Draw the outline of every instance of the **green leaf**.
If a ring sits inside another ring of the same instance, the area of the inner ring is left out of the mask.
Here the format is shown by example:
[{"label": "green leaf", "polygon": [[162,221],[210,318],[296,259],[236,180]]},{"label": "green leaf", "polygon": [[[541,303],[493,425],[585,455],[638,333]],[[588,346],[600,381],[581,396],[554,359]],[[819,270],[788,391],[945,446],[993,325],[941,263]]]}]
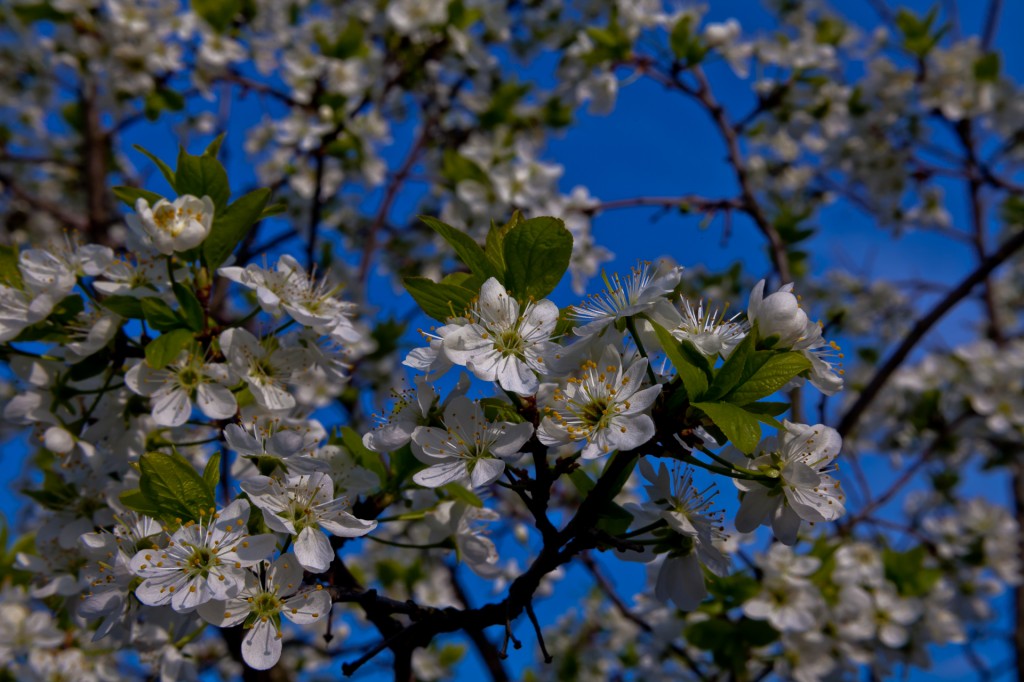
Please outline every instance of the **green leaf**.
[{"label": "green leaf", "polygon": [[790,408],[790,404],[783,402],[757,402],[744,405],[742,409],[757,415],[778,416]]},{"label": "green leaf", "polygon": [[326,56],[341,60],[345,60],[363,53],[366,49],[364,44],[365,30],[362,23],[352,17],[344,28],[337,32],[333,31],[329,34],[318,29],[314,31],[315,38],[322,53]]},{"label": "green leaf", "polygon": [[260,220],[282,214],[287,211],[287,203],[277,203],[266,206],[262,211],[259,217]]},{"label": "green leaf", "polygon": [[677,59],[683,59],[687,53],[691,39],[692,18],[688,15],[683,15],[676,23],[673,27],[669,36],[669,44],[672,51]]},{"label": "green leaf", "polygon": [[193,331],[202,331],[205,327],[205,313],[200,302],[192,290],[181,283],[175,282],[173,286],[173,291],[180,305],[180,312],[184,320]]},{"label": "green leaf", "polygon": [[145,355],[147,364],[154,369],[162,369],[175,360],[179,355],[193,340],[193,335],[191,331],[186,329],[177,329],[160,335],[148,343],[145,349]]},{"label": "green leaf", "polygon": [[715,373],[714,378],[706,394],[703,398],[708,401],[716,401],[735,387],[743,376],[748,357],[753,353],[756,341],[755,334],[748,334],[737,346],[723,364]]},{"label": "green leaf", "polygon": [[670,332],[656,322],[650,320],[661,345],[684,385],[689,400],[693,402],[700,399],[708,389],[708,377],[704,370],[698,365],[694,363],[691,355],[684,350],[683,344],[672,336]]},{"label": "green leaf", "polygon": [[50,1],[47,2],[15,4],[11,8],[15,16],[22,22],[26,24],[32,23],[38,21],[43,21],[62,22],[67,20],[70,15],[60,11],[53,7]]},{"label": "green leaf", "polygon": [[161,195],[151,191],[139,188],[127,186],[115,186],[111,190],[118,199],[133,209],[135,208],[136,201],[140,198],[145,199],[150,206],[165,198]]},{"label": "green leaf", "polygon": [[736,405],[745,405],[773,394],[802,372],[810,369],[811,363],[804,355],[798,352],[786,352],[779,354],[773,354],[752,376],[726,396],[727,401]]},{"label": "green leaf", "polygon": [[700,402],[692,404],[709,416],[715,424],[737,448],[746,454],[752,454],[759,443],[761,438],[761,427],[757,417],[741,408],[727,403]]},{"label": "green leaf", "polygon": [[522,221],[522,216],[518,210],[513,213],[510,220],[504,225],[500,226],[492,221],[490,229],[486,237],[485,246],[485,253],[492,263],[496,271],[502,273],[502,280],[506,269],[506,264],[504,256],[504,240],[509,231],[510,231]]},{"label": "green leaf", "polygon": [[138,489],[123,491],[119,496],[120,502],[130,509],[154,518],[161,518],[161,509],[156,503],[150,500]]},{"label": "green leaf", "polygon": [[207,146],[202,155],[203,156],[213,158],[217,157],[226,135],[226,133],[221,133],[212,140]]},{"label": "green leaf", "polygon": [[974,76],[980,82],[996,82],[999,76],[1001,64],[1000,63],[1000,57],[998,53],[992,52],[984,55],[977,60],[974,65]]},{"label": "green leaf", "polygon": [[479,403],[486,417],[490,421],[501,421],[513,423],[521,423],[526,420],[519,412],[516,407],[507,401],[497,397],[480,399]]},{"label": "green leaf", "polygon": [[106,297],[99,302],[102,306],[124,318],[131,319],[144,319],[144,314],[140,298],[130,296],[115,295]]},{"label": "green leaf", "polygon": [[221,452],[218,451],[213,454],[204,468],[202,476],[203,480],[211,491],[215,491],[220,481],[221,471]]},{"label": "green leaf", "polygon": [[261,219],[262,213],[270,196],[270,189],[261,188],[244,195],[231,204],[226,209],[215,214],[210,233],[202,245],[204,257],[208,268],[213,271],[226,261],[236,247],[245,237],[253,225]]},{"label": "green leaf", "polygon": [[179,93],[169,88],[159,86],[146,95],[144,102],[144,114],[148,120],[153,121],[158,119],[162,111],[166,110],[173,111],[179,111],[183,109],[185,105],[185,98]]},{"label": "green leaf", "polygon": [[213,491],[196,471],[190,462],[177,453],[170,454],[151,452],[142,455],[140,459],[140,489],[143,495],[160,509],[160,518],[171,521],[176,519],[198,521],[216,506]]},{"label": "green leaf", "polygon": [[180,192],[177,188],[175,171],[170,168],[169,165],[155,155],[144,148],[137,144],[132,147],[146,156],[157,165],[162,174],[173,190]]},{"label": "green leaf", "polygon": [[502,250],[506,265],[505,282],[506,288],[520,301],[531,299],[539,300],[547,296],[556,287],[568,268],[572,253],[573,238],[560,219],[549,217],[541,217],[524,221],[516,225],[505,235]]},{"label": "green leaf", "polygon": [[20,270],[18,265],[19,261],[19,254],[16,246],[8,246],[4,245],[0,247],[0,284],[21,290],[24,289],[24,285]]},{"label": "green leaf", "polygon": [[145,319],[152,327],[158,331],[164,332],[179,328],[183,326],[183,321],[174,311],[170,306],[161,299],[156,297],[146,297],[141,299],[141,308]]},{"label": "green leaf", "polygon": [[224,209],[230,197],[230,189],[226,171],[221,163],[215,157],[206,154],[195,156],[187,153],[184,148],[180,146],[175,177],[175,187],[179,195],[191,195],[197,197],[209,196],[213,202],[216,210],[215,215]]},{"label": "green leaf", "polygon": [[469,235],[430,216],[419,216],[419,219],[440,235],[455,251],[463,263],[467,265],[474,274],[486,279],[490,277],[499,277],[501,273],[497,272],[483,250]]},{"label": "green leaf", "polygon": [[921,545],[910,550],[901,552],[890,549],[883,549],[882,558],[886,578],[894,583],[900,595],[906,597],[922,597],[930,593],[935,584],[942,575],[941,570],[926,565],[928,554],[926,549]]},{"label": "green leaf", "polygon": [[377,475],[379,481],[384,482],[387,478],[387,470],[379,453],[370,450],[363,444],[361,435],[351,427],[343,426],[340,431],[343,444],[359,465]]},{"label": "green leaf", "polygon": [[595,487],[596,483],[584,470],[577,468],[569,473],[569,479],[580,494],[587,495]]},{"label": "green leaf", "polygon": [[443,491],[452,499],[456,501],[465,503],[476,508],[483,508],[483,501],[475,494],[464,486],[458,483],[453,482],[445,485],[440,488]]},{"label": "green leaf", "polygon": [[607,502],[598,514],[595,526],[597,529],[605,532],[613,536],[620,535],[628,530],[634,519],[633,515],[615,502]]},{"label": "green leaf", "polygon": [[191,0],[190,4],[193,12],[202,18],[218,33],[222,33],[230,26],[233,19],[242,10],[242,0]]},{"label": "green leaf", "polygon": [[439,321],[444,322],[451,317],[461,315],[469,306],[472,299],[477,295],[477,291],[450,284],[436,283],[425,277],[408,277],[402,280],[407,290],[423,311],[431,317]]},{"label": "green leaf", "polygon": [[618,460],[625,457],[629,457],[631,461],[619,471],[615,479],[611,481],[608,493],[609,500],[619,494],[632,473],[639,459],[633,455],[627,455],[618,450],[608,460],[602,472],[601,478],[604,478],[612,468],[614,463]]},{"label": "green leaf", "polygon": [[469,180],[477,182],[485,187],[491,187],[491,182],[489,176],[476,162],[460,154],[453,149],[444,149],[440,171],[443,177],[454,185],[465,180]]},{"label": "green leaf", "polygon": [[702,42],[699,36],[695,36],[690,15],[683,15],[674,26],[669,36],[669,43],[675,57],[686,64],[693,65],[700,63],[707,54],[708,49]]}]

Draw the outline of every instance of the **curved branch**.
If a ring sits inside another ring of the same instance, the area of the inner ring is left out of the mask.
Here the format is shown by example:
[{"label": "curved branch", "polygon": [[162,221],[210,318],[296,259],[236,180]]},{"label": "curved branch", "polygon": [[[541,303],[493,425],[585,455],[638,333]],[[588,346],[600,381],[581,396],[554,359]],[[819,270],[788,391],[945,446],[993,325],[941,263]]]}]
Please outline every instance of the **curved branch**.
[{"label": "curved branch", "polygon": [[1024,229],[1007,240],[995,251],[981,262],[977,268],[965,278],[941,300],[923,317],[918,320],[897,348],[875,374],[854,403],[845,413],[839,423],[838,432],[844,437],[853,430],[862,415],[876,397],[889,378],[907,357],[916,345],[937,322],[963,299],[968,296],[974,287],[985,280],[989,274],[1024,246]]}]

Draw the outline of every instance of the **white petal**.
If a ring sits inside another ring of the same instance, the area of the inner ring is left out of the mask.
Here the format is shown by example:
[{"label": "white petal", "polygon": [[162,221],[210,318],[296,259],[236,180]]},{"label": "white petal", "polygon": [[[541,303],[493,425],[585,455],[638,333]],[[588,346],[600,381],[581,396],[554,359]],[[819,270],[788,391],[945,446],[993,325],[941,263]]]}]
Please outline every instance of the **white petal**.
[{"label": "white petal", "polygon": [[280,634],[272,622],[268,618],[256,622],[243,641],[242,646],[242,653],[244,661],[252,668],[259,670],[266,670],[272,667],[279,661],[282,650],[282,643]]},{"label": "white petal", "polygon": [[505,462],[499,459],[487,458],[482,458],[477,460],[471,474],[471,483],[473,488],[481,487],[491,483],[501,476],[505,468]]},{"label": "white petal", "polygon": [[302,625],[313,623],[327,617],[331,610],[331,600],[329,594],[323,590],[309,590],[289,598],[284,601],[284,607],[280,613],[293,622]]},{"label": "white petal", "polygon": [[464,479],[467,475],[467,467],[464,461],[455,460],[448,462],[436,464],[414,474],[412,479],[419,485],[430,488],[440,487],[452,482]]},{"label": "white petal", "polygon": [[281,598],[294,594],[302,584],[303,570],[301,565],[294,554],[290,552],[282,555],[270,565],[267,576],[268,588],[272,591],[277,587],[277,593]]},{"label": "white petal", "polygon": [[302,566],[307,570],[314,573],[322,573],[328,569],[335,555],[327,537],[319,528],[307,527],[302,530],[296,539],[294,545],[295,554]]},{"label": "white petal", "polygon": [[153,396],[153,417],[157,424],[172,427],[179,426],[185,423],[191,415],[192,406],[187,392],[181,388],[174,388],[170,390],[162,391]]},{"label": "white petal", "polygon": [[735,528],[742,533],[748,533],[754,531],[777,506],[781,498],[777,496],[769,496],[769,490],[762,486],[758,487],[746,493],[743,498],[735,519]]},{"label": "white petal", "polygon": [[376,528],[377,522],[373,520],[366,520],[360,519],[347,512],[338,510],[333,512],[328,516],[321,516],[319,520],[320,525],[336,536],[349,538],[363,536]]},{"label": "white petal", "polygon": [[792,546],[796,543],[799,529],[801,524],[801,519],[792,508],[787,505],[781,505],[775,512],[772,524],[773,533],[780,542],[788,546]]},{"label": "white petal", "polygon": [[201,383],[197,390],[197,405],[205,415],[213,419],[226,419],[235,415],[237,411],[237,402],[232,392],[223,385],[215,383]]}]

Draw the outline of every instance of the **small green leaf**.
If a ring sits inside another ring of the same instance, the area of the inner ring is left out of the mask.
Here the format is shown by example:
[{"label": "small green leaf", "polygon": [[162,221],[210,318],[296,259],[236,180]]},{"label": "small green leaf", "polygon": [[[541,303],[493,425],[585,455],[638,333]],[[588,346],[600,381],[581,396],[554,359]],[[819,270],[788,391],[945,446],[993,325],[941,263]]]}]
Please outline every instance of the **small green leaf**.
[{"label": "small green leaf", "polygon": [[175,282],[173,286],[173,291],[180,305],[180,312],[185,321],[193,331],[202,331],[205,327],[205,313],[200,302],[192,290],[181,283]]},{"label": "small green leaf", "polygon": [[141,455],[140,461],[140,490],[160,511],[160,518],[171,522],[177,519],[198,521],[216,506],[213,491],[188,460],[176,453],[169,454],[152,452]]},{"label": "small green leaf", "polygon": [[144,115],[151,121],[157,120],[162,112],[166,110],[171,111],[179,111],[183,109],[185,105],[185,98],[179,93],[172,89],[161,86],[158,87],[145,96],[144,103]]},{"label": "small green leaf", "polygon": [[285,213],[287,210],[287,204],[281,202],[265,206],[260,215],[259,220],[265,219],[271,217]]},{"label": "small green leaf", "polygon": [[221,452],[214,453],[208,461],[203,471],[202,477],[205,483],[211,491],[215,491],[220,481],[221,471]]},{"label": "small green leaf", "polygon": [[19,262],[19,254],[16,246],[8,246],[4,245],[0,247],[0,284],[21,290],[25,287],[18,264]]},{"label": "small green leaf", "polygon": [[684,349],[682,344],[666,329],[652,319],[651,323],[661,345],[681,380],[691,403],[700,399],[708,389],[708,377],[704,370],[693,362],[693,358]]},{"label": "small green leaf", "polygon": [[230,25],[235,16],[241,11],[243,4],[242,0],[191,0],[190,4],[193,12],[204,20],[218,33],[223,33]]},{"label": "small green leaf", "polygon": [[811,365],[809,360],[802,354],[798,352],[786,352],[772,355],[752,376],[726,396],[727,401],[736,405],[745,405],[773,394],[802,372],[810,369]]},{"label": "small green leaf", "polygon": [[726,403],[699,402],[692,405],[709,416],[715,424],[738,449],[747,454],[752,454],[759,443],[761,438],[761,428],[758,418],[754,415],[737,406]]},{"label": "small green leaf", "polygon": [[226,135],[226,133],[221,133],[212,140],[207,146],[202,155],[203,156],[213,158],[217,157]]},{"label": "small green leaf", "polygon": [[500,226],[492,220],[490,229],[486,237],[485,244],[485,253],[491,262],[497,272],[502,273],[503,280],[506,269],[506,264],[504,256],[504,240],[507,234],[523,220],[520,212],[516,210],[509,221],[505,224]]},{"label": "small green leaf", "polygon": [[486,417],[490,421],[501,421],[513,423],[521,423],[526,420],[519,412],[516,407],[507,401],[500,398],[495,397],[481,399],[479,403]]},{"label": "small green leaf", "polygon": [[573,238],[560,219],[549,217],[540,217],[521,222],[508,231],[504,239],[502,250],[506,264],[505,287],[520,301],[543,299],[556,287],[568,268],[573,248]]},{"label": "small green leaf", "polygon": [[361,435],[351,427],[345,426],[340,429],[343,444],[359,465],[377,475],[379,481],[384,482],[387,477],[387,470],[379,453],[370,450],[364,446]]},{"label": "small green leaf", "polygon": [[155,155],[144,148],[137,144],[132,147],[146,156],[157,165],[162,174],[174,191],[178,191],[176,184],[175,171],[169,167],[169,165]]},{"label": "small green leaf", "polygon": [[236,247],[245,237],[254,224],[259,221],[270,196],[270,189],[261,188],[244,195],[231,204],[224,210],[216,212],[210,232],[202,246],[207,267],[213,271],[226,261]]},{"label": "small green leaf", "polygon": [[463,263],[467,265],[474,274],[485,279],[500,276],[483,250],[469,235],[430,216],[419,216],[419,219],[440,235],[455,251]]},{"label": "small green leaf", "polygon": [[569,473],[569,479],[580,494],[584,495],[588,494],[595,487],[596,483],[584,470],[578,468]]},{"label": "small green leaf", "polygon": [[145,199],[150,206],[165,198],[161,195],[151,191],[139,188],[126,186],[115,186],[111,190],[118,199],[133,209],[136,203],[139,198]]},{"label": "small green leaf", "polygon": [[744,405],[743,409],[754,414],[759,415],[778,416],[790,408],[790,404],[783,402],[757,402]]},{"label": "small green leaf", "polygon": [[407,290],[423,311],[431,317],[439,321],[444,322],[451,317],[461,315],[469,306],[472,299],[477,295],[477,291],[450,284],[436,283],[425,277],[408,277],[402,280]]},{"label": "small green leaf", "polygon": [[186,329],[177,329],[160,335],[155,339],[149,342],[144,350],[147,364],[154,369],[162,369],[175,360],[180,354],[193,340],[193,333]]},{"label": "small green leaf", "polygon": [[223,210],[227,205],[230,195],[230,189],[226,171],[221,163],[213,156],[206,155],[196,156],[188,154],[182,146],[179,150],[175,179],[175,188],[180,195],[191,195],[197,197],[209,196],[215,207],[215,215]]},{"label": "small green leaf", "polygon": [[145,319],[152,327],[158,331],[164,332],[179,328],[183,326],[183,321],[174,311],[170,306],[161,299],[156,297],[146,297],[141,299],[141,309]]},{"label": "small green leaf", "polygon": [[737,346],[723,364],[716,372],[707,392],[703,399],[710,401],[716,401],[735,387],[743,375],[747,359],[754,350],[756,339],[754,334],[748,334]]},{"label": "small green leaf", "polygon": [[155,518],[161,518],[161,509],[156,503],[150,500],[138,489],[133,489],[122,492],[119,497],[122,504],[131,509],[148,516]]},{"label": "small green leaf", "polygon": [[106,297],[99,302],[102,306],[124,318],[131,319],[144,319],[144,314],[140,298],[130,296],[115,295]]},{"label": "small green leaf", "polygon": [[597,515],[596,528],[613,536],[620,535],[628,530],[634,519],[633,515],[621,506],[614,502],[608,502]]},{"label": "small green leaf", "polygon": [[439,488],[452,499],[456,501],[464,503],[477,508],[483,508],[483,501],[475,494],[464,486],[458,483],[450,483]]}]

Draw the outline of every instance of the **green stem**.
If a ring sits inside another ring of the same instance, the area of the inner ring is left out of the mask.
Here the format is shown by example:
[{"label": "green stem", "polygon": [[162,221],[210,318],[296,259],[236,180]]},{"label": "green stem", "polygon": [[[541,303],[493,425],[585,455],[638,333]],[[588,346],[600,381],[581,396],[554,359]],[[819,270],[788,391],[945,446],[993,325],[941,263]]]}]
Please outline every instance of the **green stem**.
[{"label": "green stem", "polygon": [[619,539],[624,540],[667,526],[667,522],[661,519],[652,523],[639,529],[617,536]]},{"label": "green stem", "polygon": [[37,354],[17,348],[8,344],[5,344],[6,348],[5,350],[14,354],[20,355],[37,359],[51,361],[62,361],[61,359],[53,356]]},{"label": "green stem", "polygon": [[652,385],[657,385],[658,383],[653,371],[648,354],[642,343],[635,324],[635,320],[633,316],[625,317],[627,329],[631,335],[635,343],[640,354],[644,359],[648,360],[646,369],[648,378]]},{"label": "green stem", "polygon": [[397,547],[423,549],[445,547],[449,546],[447,540],[436,543],[421,545],[423,544],[406,543],[391,541],[376,537],[372,535],[366,535],[365,537],[369,540],[383,544]]},{"label": "green stem", "polygon": [[233,325],[236,327],[240,327],[260,313],[262,309],[258,306],[257,306]]},{"label": "green stem", "polygon": [[772,478],[767,476],[766,476],[760,472],[741,467],[720,456],[703,446],[698,446],[698,449],[704,454],[710,457],[719,463],[724,465],[729,468],[747,475],[758,478],[767,479]]},{"label": "green stem", "polygon": [[277,335],[284,331],[297,322],[293,319],[289,320],[274,330],[273,335]]}]

